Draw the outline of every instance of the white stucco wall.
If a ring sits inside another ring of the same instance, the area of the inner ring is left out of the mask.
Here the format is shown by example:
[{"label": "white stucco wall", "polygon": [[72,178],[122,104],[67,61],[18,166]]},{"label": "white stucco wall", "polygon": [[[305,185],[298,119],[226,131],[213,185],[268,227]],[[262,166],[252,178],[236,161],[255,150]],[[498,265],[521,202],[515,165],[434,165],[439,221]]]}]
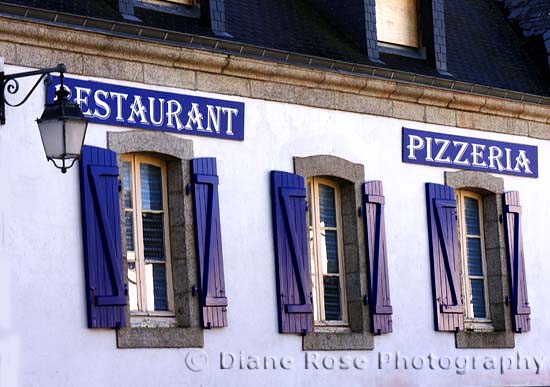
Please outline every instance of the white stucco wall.
[{"label": "white stucco wall", "polygon": [[[46,161],[35,120],[43,111],[44,89],[37,91],[21,108],[7,110],[7,124],[0,128],[0,175],[2,179],[0,215],[0,387],[61,386],[282,386],[300,385],[331,386],[497,386],[550,384],[550,350],[544,344],[550,341],[550,295],[544,278],[549,270],[546,225],[550,215],[550,203],[547,199],[550,183],[550,144],[539,140],[406,121],[241,98],[155,87],[155,89],[243,101],[246,105],[245,142],[239,142],[192,136],[195,157],[212,156],[217,157],[226,289],[229,299],[229,328],[205,331],[205,349],[117,349],[115,331],[87,329],[86,322],[78,168],[71,168],[65,176]],[[277,334],[274,260],[269,187],[269,170],[293,171],[292,156],[331,154],[365,166],[367,180],[383,179],[386,202],[386,226],[394,333],[375,337],[374,351],[302,352],[300,336]],[[424,182],[444,183],[444,169],[401,163],[401,133],[402,127],[535,145],[539,152],[539,179],[533,179],[502,175],[506,190],[520,190],[523,213],[523,231],[529,298],[532,309],[532,332],[515,336],[514,350],[455,349],[453,333],[438,333],[433,330],[432,303]],[[246,356],[284,358],[289,370],[246,370]],[[85,143],[106,147],[106,131],[125,129],[90,123]],[[351,369],[316,369],[305,357],[351,360]],[[408,356],[409,370],[395,369],[396,356]],[[231,353],[238,359],[230,369],[220,369],[220,355],[228,362]],[[529,369],[517,369],[517,354],[528,359]],[[194,373],[189,366],[207,359],[204,369]],[[437,360],[442,357],[450,358],[449,370],[442,369]],[[245,369],[239,369],[239,353],[245,356]],[[29,69],[7,66],[7,73]],[[107,80],[108,82],[139,87],[143,85]],[[535,356],[541,367],[536,375]],[[511,370],[507,369],[509,357],[513,359]],[[414,356],[417,369],[410,366]],[[354,370],[353,359],[360,369]]]}]

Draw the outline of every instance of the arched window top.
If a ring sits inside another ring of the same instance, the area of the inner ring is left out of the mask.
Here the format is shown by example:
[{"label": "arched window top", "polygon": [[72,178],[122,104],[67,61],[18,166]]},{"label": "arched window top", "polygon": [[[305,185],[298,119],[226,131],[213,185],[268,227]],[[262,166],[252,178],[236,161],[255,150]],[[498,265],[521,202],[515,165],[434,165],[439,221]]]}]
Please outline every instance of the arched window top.
[{"label": "arched window top", "polygon": [[496,194],[500,194],[504,192],[504,180],[500,177],[496,177],[488,173],[472,171],[458,171],[454,172],[445,172],[445,184],[455,189],[468,189],[479,193],[483,195],[489,193]]},{"label": "arched window top", "polygon": [[191,140],[183,139],[177,136],[165,133],[150,131],[126,131],[124,132],[108,132],[108,138],[109,148],[120,154],[146,152],[153,152],[161,155],[165,155],[184,160],[193,158],[193,145]]},{"label": "arched window top", "polygon": [[295,173],[305,177],[320,176],[327,176],[336,177],[351,182],[364,182],[364,166],[361,164],[356,164],[342,158],[330,155],[313,155],[315,156],[301,157],[294,157],[294,165]]}]

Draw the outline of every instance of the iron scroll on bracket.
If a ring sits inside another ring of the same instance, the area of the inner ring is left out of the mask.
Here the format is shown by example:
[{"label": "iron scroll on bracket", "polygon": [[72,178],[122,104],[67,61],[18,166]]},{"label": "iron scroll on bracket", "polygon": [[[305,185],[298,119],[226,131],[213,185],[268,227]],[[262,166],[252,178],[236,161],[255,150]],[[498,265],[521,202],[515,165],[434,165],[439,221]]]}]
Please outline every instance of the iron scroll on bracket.
[{"label": "iron scroll on bracket", "polygon": [[[66,66],[63,64],[59,64],[55,67],[7,75],[3,72],[0,72],[0,124],[4,125],[6,123],[5,110],[5,106],[7,105],[11,107],[18,107],[24,104],[40,83],[45,77],[51,73],[57,72],[63,74],[66,70]],[[35,75],[40,75],[40,77],[21,101],[17,103],[11,103],[6,98],[6,92],[10,95],[14,95],[18,93],[20,88],[18,78],[21,78]]]}]

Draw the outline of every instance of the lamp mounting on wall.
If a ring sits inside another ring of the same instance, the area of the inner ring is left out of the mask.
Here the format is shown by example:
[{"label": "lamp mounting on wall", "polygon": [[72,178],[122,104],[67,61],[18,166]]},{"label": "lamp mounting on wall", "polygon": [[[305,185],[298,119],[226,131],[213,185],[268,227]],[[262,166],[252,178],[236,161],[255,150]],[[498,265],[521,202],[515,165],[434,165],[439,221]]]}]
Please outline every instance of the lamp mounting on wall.
[{"label": "lamp mounting on wall", "polygon": [[[78,105],[69,101],[69,93],[64,86],[64,75],[66,68],[64,64],[59,64],[55,67],[7,75],[0,71],[0,125],[6,124],[5,106],[18,107],[24,104],[40,83],[50,73],[60,73],[60,85],[55,94],[57,98],[51,103],[45,105],[45,109],[42,115],[37,121],[47,160],[51,162],[64,173],[74,165],[75,161],[79,159],[86,132],[88,122]],[[40,75],[37,81],[24,98],[20,102],[12,104],[6,98],[6,92],[14,96],[19,90],[18,78]]]}]

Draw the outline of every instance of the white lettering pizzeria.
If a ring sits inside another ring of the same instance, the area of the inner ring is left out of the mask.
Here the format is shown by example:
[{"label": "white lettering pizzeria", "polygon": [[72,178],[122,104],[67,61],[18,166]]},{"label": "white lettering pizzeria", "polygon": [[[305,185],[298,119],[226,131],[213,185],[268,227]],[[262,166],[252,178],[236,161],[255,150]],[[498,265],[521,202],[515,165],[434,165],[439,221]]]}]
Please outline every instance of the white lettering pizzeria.
[{"label": "white lettering pizzeria", "polygon": [[533,146],[501,142],[484,139],[480,139],[421,131],[403,128],[403,162],[442,166],[464,169],[481,170],[497,173],[513,174],[532,177],[536,177],[538,170],[537,149]]}]

